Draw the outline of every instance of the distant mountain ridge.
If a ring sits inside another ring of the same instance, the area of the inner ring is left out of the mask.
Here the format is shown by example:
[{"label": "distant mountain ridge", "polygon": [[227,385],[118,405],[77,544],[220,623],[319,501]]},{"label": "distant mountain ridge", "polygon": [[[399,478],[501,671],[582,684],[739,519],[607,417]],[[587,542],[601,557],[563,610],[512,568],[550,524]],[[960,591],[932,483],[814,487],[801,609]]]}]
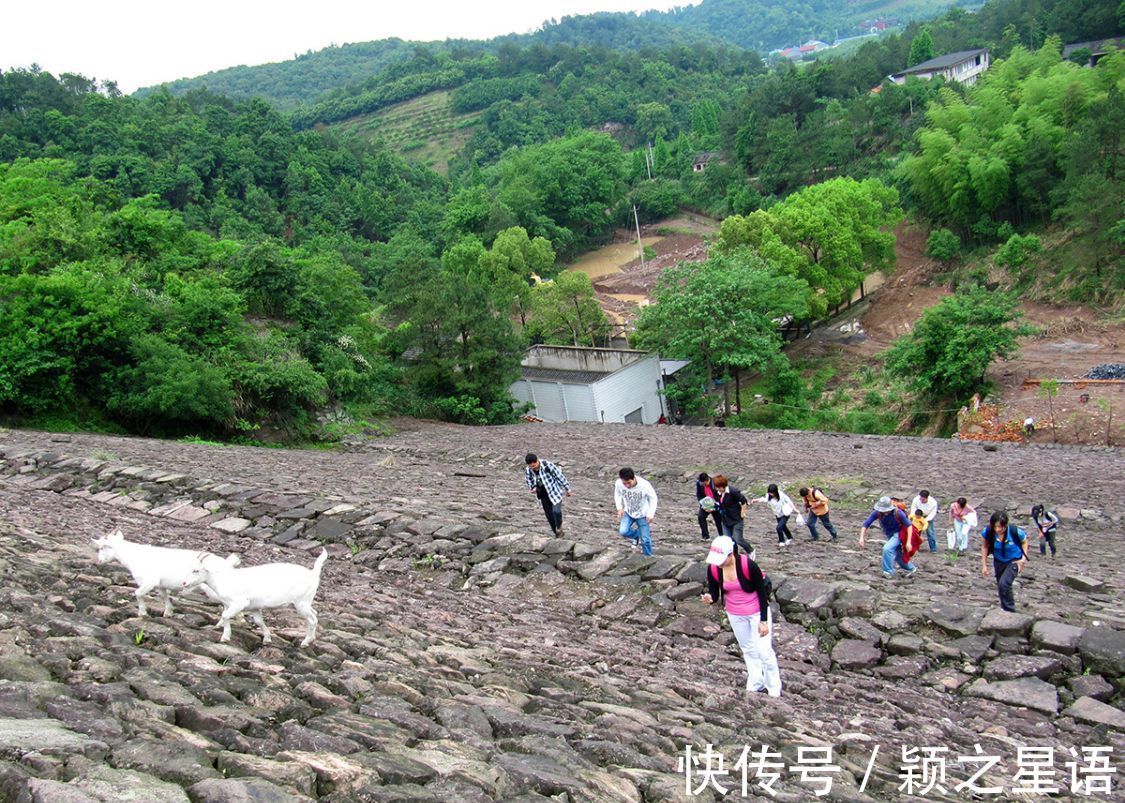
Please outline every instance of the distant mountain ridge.
[{"label": "distant mountain ridge", "polygon": [[[265,98],[280,108],[287,109],[308,101],[324,93],[362,80],[392,65],[407,61],[413,54],[417,44],[394,38],[334,46],[297,55],[292,59],[259,65],[238,65],[189,78],[183,78],[162,84],[177,96],[195,90],[204,89],[236,99]],[[141,97],[154,91],[158,87],[146,87],[136,92]]]},{"label": "distant mountain ridge", "polygon": [[[545,21],[540,30],[527,34],[508,34],[485,41],[453,40],[426,43],[392,39],[341,45],[299,55],[290,60],[254,66],[237,66],[163,84],[175,95],[203,88],[235,99],[262,98],[285,110],[322,99],[327,95],[358,84],[390,67],[407,61],[422,47],[435,53],[464,51],[499,52],[506,46],[548,45],[599,46],[620,50],[639,50],[646,47],[690,46],[699,44],[724,45],[764,52],[814,38],[831,39],[860,33],[859,22],[886,18],[901,23],[911,19],[935,17],[954,5],[978,5],[972,0],[754,0],[704,0],[699,4],[666,11],[628,12],[602,12]],[[138,89],[138,95],[150,94],[156,87]]]}]

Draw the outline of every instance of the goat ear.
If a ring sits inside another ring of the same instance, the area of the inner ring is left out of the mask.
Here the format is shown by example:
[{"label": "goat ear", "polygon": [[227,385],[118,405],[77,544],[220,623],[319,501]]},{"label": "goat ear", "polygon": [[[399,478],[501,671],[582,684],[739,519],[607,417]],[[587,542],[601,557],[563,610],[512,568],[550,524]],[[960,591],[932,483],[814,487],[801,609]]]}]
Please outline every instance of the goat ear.
[{"label": "goat ear", "polygon": [[118,528],[110,535],[108,540],[124,540],[124,535],[120,528]]},{"label": "goat ear", "polygon": [[91,543],[96,547],[101,547],[106,544],[104,538],[97,538],[95,539],[91,539]]}]

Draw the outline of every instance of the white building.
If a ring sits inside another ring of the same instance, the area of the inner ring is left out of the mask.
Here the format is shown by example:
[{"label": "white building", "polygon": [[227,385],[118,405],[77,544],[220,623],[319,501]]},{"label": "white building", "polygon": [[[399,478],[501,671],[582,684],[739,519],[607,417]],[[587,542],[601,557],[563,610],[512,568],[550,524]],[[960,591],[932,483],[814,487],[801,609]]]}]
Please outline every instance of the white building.
[{"label": "white building", "polygon": [[532,414],[548,422],[584,421],[608,423],[632,423],[655,424],[664,413],[660,364],[658,354],[634,350],[538,345],[529,349],[522,362],[522,378],[511,385],[510,392],[519,402],[532,404]]},{"label": "white building", "polygon": [[904,84],[908,77],[912,76],[925,80],[929,80],[938,75],[949,81],[954,81],[968,85],[974,84],[978,77],[990,67],[989,53],[987,49],[975,49],[956,52],[925,61],[898,73],[893,74],[890,78],[895,84]]}]

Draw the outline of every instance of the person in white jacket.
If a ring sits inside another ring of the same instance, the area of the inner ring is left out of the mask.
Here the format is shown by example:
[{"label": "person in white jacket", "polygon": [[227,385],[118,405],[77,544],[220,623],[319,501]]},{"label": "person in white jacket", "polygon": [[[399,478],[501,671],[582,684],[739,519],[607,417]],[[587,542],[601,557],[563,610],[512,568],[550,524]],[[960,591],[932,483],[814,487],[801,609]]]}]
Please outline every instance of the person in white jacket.
[{"label": "person in white jacket", "polygon": [[657,495],[652,485],[644,479],[637,476],[632,468],[626,467],[619,470],[619,478],[615,484],[615,502],[620,535],[633,541],[633,548],[640,547],[646,556],[652,555],[651,526],[657,507]]},{"label": "person in white jacket", "polygon": [[929,490],[921,490],[912,501],[908,514],[912,514],[915,510],[921,510],[928,524],[926,534],[930,551],[935,553],[937,549],[935,526],[935,519],[939,509],[938,500],[930,494]]},{"label": "person in white jacket", "polygon": [[793,537],[788,527],[788,520],[795,513],[796,509],[790,497],[775,484],[769,484],[766,496],[751,500],[752,504],[767,502],[776,518],[776,527],[779,548],[788,546],[792,541]]}]

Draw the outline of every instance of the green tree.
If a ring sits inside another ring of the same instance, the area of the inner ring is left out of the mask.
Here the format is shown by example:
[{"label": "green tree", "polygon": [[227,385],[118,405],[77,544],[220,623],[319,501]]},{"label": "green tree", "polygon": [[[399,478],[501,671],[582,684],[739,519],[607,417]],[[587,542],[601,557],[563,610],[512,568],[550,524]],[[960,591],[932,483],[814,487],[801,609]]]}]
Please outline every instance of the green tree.
[{"label": "green tree", "polygon": [[480,273],[460,269],[451,261],[437,276],[418,276],[416,291],[411,294],[412,303],[396,333],[401,351],[416,350],[414,379],[424,398],[431,400],[443,414],[466,423],[504,423],[512,418],[512,400],[508,389],[518,376],[522,347],[514,332],[503,298],[498,298],[493,288]]},{"label": "green tree", "polygon": [[829,306],[846,301],[868,273],[881,270],[887,272],[893,270],[895,235],[891,229],[902,217],[897,191],[876,179],[868,179],[861,182],[850,178],[837,178],[807,188],[789,197],[771,210],[784,227],[785,239],[812,263],[823,268],[827,274],[822,288]]},{"label": "green tree", "polygon": [[532,326],[541,336],[544,343],[596,346],[605,342],[609,333],[609,323],[597,300],[591,280],[586,274],[579,271],[565,271],[552,281],[535,285],[532,294]]},{"label": "green tree", "polygon": [[230,270],[233,285],[245,295],[251,312],[269,316],[283,316],[298,283],[298,270],[278,242],[273,240],[266,240],[246,247],[235,259]]},{"label": "green tree", "polygon": [[130,363],[130,345],[149,325],[148,311],[133,292],[129,281],[120,276],[114,263],[95,265],[69,264],[44,275],[28,274],[0,278],[0,409],[9,412],[51,412],[76,409],[87,399],[101,399],[119,368]]},{"label": "green tree", "polygon": [[926,251],[927,255],[947,266],[959,256],[961,248],[961,243],[957,235],[948,229],[937,228],[932,231],[927,240]]},{"label": "green tree", "polygon": [[491,284],[502,309],[512,309],[519,317],[521,326],[526,324],[531,302],[531,285],[533,277],[549,273],[555,264],[555,253],[549,241],[543,237],[529,237],[527,231],[521,227],[512,227],[499,233],[488,251],[480,254],[478,263],[483,279]]},{"label": "green tree", "polygon": [[942,88],[926,110],[926,124],[916,132],[914,150],[901,161],[898,172],[915,204],[935,221],[949,226],[963,236],[990,238],[1003,221],[1018,227],[1048,220],[1054,210],[1064,205],[1068,195],[1060,186],[1065,172],[1070,186],[1079,187],[1085,174],[1111,175],[1119,151],[1123,114],[1118,86],[1125,77],[1125,55],[1119,53],[1102,60],[1096,69],[1084,69],[1062,61],[1056,39],[1032,53],[1018,46],[962,94],[949,87]]},{"label": "green tree", "polygon": [[759,210],[745,216],[734,216],[723,221],[717,246],[720,252],[730,252],[747,245],[781,273],[802,278],[814,291],[810,312],[821,316],[829,306],[846,301],[868,273],[879,270],[888,272],[893,268],[895,235],[891,229],[901,218],[897,192],[876,179],[859,182],[849,178],[837,178],[802,190],[766,211]]},{"label": "green tree", "polygon": [[608,230],[613,224],[612,210],[624,196],[625,163],[619,144],[609,135],[585,132],[540,145],[523,148],[506,155],[495,168],[498,201],[513,213],[518,223],[529,235],[547,238],[559,251],[568,252],[585,239]]},{"label": "green tree", "polygon": [[[652,181],[647,181],[640,183],[633,192],[631,199],[636,206],[641,220],[645,222],[655,221],[673,215],[679,209],[683,194],[679,182],[664,178],[657,178]],[[626,210],[631,218],[631,210]]]},{"label": "green tree", "polygon": [[1018,338],[1031,330],[1020,323],[1022,316],[1014,297],[975,286],[946,299],[925,311],[911,332],[897,339],[886,354],[887,369],[907,382],[916,392],[931,399],[962,403],[974,393],[984,388],[987,370],[995,359],[1009,359],[1018,349]]},{"label": "green tree", "polygon": [[765,261],[748,249],[716,256],[702,263],[685,263],[664,273],[653,294],[653,303],[643,309],[638,321],[635,339],[638,347],[660,352],[661,356],[691,360],[710,389],[715,379],[737,370],[765,370],[782,359],[779,323],[784,318],[803,318],[807,313],[809,287],[803,280],[773,272]]},{"label": "green tree", "polygon": [[658,102],[649,102],[636,105],[636,120],[635,127],[643,143],[651,142],[670,133],[674,122],[671,111],[666,104]]},{"label": "green tree", "polygon": [[923,27],[919,33],[912,39],[909,52],[908,62],[908,66],[913,66],[931,59],[935,57],[934,44],[932,36],[928,27]]}]

